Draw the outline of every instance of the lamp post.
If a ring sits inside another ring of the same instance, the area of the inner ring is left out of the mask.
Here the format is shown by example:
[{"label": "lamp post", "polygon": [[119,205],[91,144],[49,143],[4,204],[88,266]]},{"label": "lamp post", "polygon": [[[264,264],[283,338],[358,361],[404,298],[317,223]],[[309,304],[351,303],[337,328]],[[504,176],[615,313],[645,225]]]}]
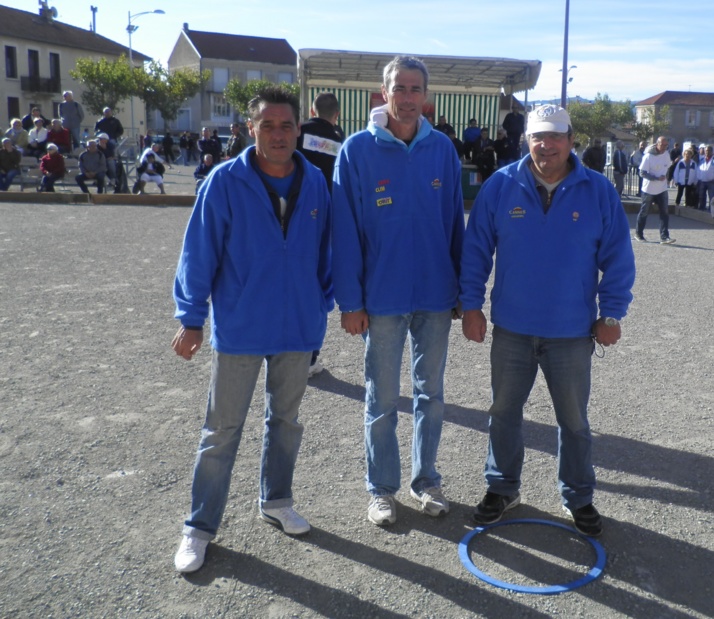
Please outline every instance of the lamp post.
[{"label": "lamp post", "polygon": [[[567,70],[565,74],[567,78],[564,82],[566,85],[572,83],[572,82],[574,78],[573,77],[569,77],[569,74],[571,70],[577,68],[577,65],[571,65]],[[566,103],[567,101],[567,89],[565,92],[566,98]],[[563,69],[559,69],[559,71],[563,72]],[[565,106],[561,104],[561,107],[565,107]]]},{"label": "lamp post", "polygon": [[564,41],[563,48],[562,84],[561,87],[561,107],[565,109],[567,104],[567,75],[569,71],[567,63],[568,63],[568,46],[569,14],[569,0],[566,0],[565,11]]},{"label": "lamp post", "polygon": [[[152,14],[165,14],[165,10],[157,9],[152,11],[145,11],[132,15],[130,11],[128,13],[128,24],[126,29],[129,36],[129,62],[131,70],[134,68],[133,61],[132,34],[138,29],[138,26],[132,25],[132,21],[143,15]],[[131,122],[131,128],[132,134],[135,130],[134,122],[134,106],[133,102],[134,98],[132,95],[130,98]]]}]

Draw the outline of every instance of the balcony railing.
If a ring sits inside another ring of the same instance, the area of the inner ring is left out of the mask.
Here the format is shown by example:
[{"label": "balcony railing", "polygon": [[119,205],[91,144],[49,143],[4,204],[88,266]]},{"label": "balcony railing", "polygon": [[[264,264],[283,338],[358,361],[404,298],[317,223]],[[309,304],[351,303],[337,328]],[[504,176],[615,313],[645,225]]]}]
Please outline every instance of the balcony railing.
[{"label": "balcony railing", "polygon": [[31,76],[21,76],[21,87],[22,91],[37,93],[61,93],[61,80],[58,78],[46,78]]}]

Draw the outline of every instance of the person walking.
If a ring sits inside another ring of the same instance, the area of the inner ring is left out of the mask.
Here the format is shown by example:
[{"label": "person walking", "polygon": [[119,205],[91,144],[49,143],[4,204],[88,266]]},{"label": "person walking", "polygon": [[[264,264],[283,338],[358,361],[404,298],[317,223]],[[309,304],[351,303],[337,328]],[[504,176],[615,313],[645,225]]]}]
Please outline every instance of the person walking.
[{"label": "person walking", "polygon": [[653,145],[647,149],[640,165],[640,175],[643,179],[641,207],[637,219],[635,237],[636,241],[645,242],[644,231],[649,210],[652,204],[656,204],[659,210],[660,226],[660,244],[673,244],[676,240],[671,238],[669,233],[668,192],[667,171],[671,162],[668,152],[668,139],[661,135]]}]

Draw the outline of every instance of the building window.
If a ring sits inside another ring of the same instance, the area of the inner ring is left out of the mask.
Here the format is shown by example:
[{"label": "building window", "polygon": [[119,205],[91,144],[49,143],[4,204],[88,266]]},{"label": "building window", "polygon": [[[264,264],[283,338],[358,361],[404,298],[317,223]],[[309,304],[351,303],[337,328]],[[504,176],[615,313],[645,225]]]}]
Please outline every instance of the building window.
[{"label": "building window", "polygon": [[39,57],[39,52],[36,50],[28,50],[28,61],[29,77],[34,78],[40,78]]},{"label": "building window", "polygon": [[279,82],[277,83],[285,83],[292,84],[294,78],[292,73],[290,72],[279,72],[277,77],[278,77],[277,81]]},{"label": "building window", "polygon": [[5,46],[5,53],[6,75],[7,78],[18,78],[17,61],[17,51],[16,47],[12,46]]},{"label": "building window", "polygon": [[53,80],[59,80],[61,75],[60,66],[60,55],[57,53],[49,53],[49,60],[50,78]]},{"label": "building window", "polygon": [[262,71],[258,70],[248,70],[246,73],[246,81],[262,80]]},{"label": "building window", "polygon": [[699,126],[700,122],[700,112],[695,110],[685,110],[685,123],[686,127],[690,128],[694,128]]},{"label": "building window", "polygon": [[710,111],[709,114],[709,126],[710,128],[714,128],[714,111]]},{"label": "building window", "polygon": [[8,119],[18,118],[21,116],[20,111],[20,107],[19,98],[15,97],[8,97],[7,101]]},{"label": "building window", "polygon": [[213,68],[213,90],[216,92],[223,92],[227,86],[228,80],[228,68]]},{"label": "building window", "polygon": [[213,94],[211,97],[211,101],[212,119],[221,119],[230,118],[231,112],[230,106],[223,95],[219,94]]}]

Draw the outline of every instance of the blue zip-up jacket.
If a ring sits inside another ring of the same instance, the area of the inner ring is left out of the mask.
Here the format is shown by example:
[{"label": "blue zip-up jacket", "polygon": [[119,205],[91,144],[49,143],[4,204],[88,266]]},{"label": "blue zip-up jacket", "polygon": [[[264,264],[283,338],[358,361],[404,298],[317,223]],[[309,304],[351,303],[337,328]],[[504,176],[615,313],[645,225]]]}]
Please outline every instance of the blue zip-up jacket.
[{"label": "blue zip-up jacket", "polygon": [[496,251],[496,269],[491,298],[491,322],[514,333],[552,338],[588,337],[599,312],[601,316],[619,319],[625,316],[632,297],[631,291],[635,277],[635,266],[628,221],[614,187],[603,175],[585,168],[571,155],[572,170],[555,190],[549,210],[545,214],[529,164],[532,158],[528,155],[520,161],[499,170],[481,188],[470,216],[464,242],[461,272],[461,302],[464,310],[481,309],[485,300],[486,288]]},{"label": "blue zip-up jacket", "polygon": [[464,224],[460,163],[449,138],[422,121],[414,139],[409,146],[372,121],[367,130],[356,133],[345,142],[337,158],[333,180],[333,269],[336,299],[342,312],[365,309],[369,315],[393,315],[424,311],[444,311],[456,306],[458,297],[458,279]]},{"label": "blue zip-up jacket", "polygon": [[331,278],[330,234],[331,214],[330,200],[323,174],[296,152],[293,156],[302,179],[289,223],[284,233],[270,197],[252,162],[255,147],[250,147],[236,158],[215,166],[201,187],[187,228],[174,286],[175,316],[186,327],[202,327],[209,313],[209,297],[212,316],[211,345],[221,353],[267,355],[290,351],[313,351],[321,347],[326,330],[327,314],[334,306]]}]

